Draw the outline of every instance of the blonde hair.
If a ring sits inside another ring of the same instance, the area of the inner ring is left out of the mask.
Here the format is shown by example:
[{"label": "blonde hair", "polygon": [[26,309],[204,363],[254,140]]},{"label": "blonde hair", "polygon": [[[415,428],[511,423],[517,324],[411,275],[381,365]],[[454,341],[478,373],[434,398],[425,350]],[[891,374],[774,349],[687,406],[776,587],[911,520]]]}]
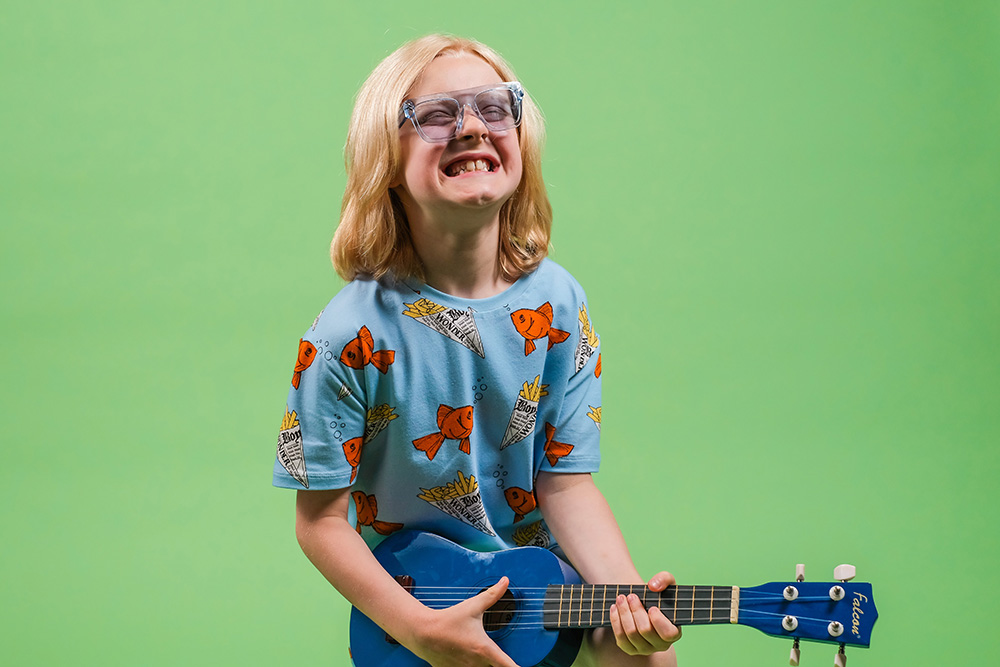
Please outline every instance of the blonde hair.
[{"label": "blonde hair", "polygon": [[[331,244],[331,256],[335,269],[347,281],[364,274],[379,278],[389,272],[400,279],[412,277],[423,278],[423,267],[413,245],[408,222],[401,201],[389,188],[401,166],[398,132],[398,112],[408,92],[427,66],[439,55],[468,53],[478,56],[491,65],[504,82],[518,80],[512,69],[496,51],[476,41],[444,35],[428,35],[405,44],[387,57],[376,67],[358,92],[350,123],[345,149],[347,182],[342,203],[341,219]],[[541,174],[541,152],[544,139],[544,125],[541,113],[526,93],[523,102],[522,120],[518,130],[523,175],[517,190],[501,207],[498,264],[502,277],[511,281],[535,269],[547,254],[550,235],[552,212]]]}]

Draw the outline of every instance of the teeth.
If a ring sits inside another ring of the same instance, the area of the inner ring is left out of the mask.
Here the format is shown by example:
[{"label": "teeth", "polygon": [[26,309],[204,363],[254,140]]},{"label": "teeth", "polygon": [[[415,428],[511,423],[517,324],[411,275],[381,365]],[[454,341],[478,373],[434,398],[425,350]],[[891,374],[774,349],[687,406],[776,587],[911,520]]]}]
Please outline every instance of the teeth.
[{"label": "teeth", "polygon": [[490,161],[479,159],[474,161],[470,160],[463,163],[458,163],[452,166],[450,170],[453,175],[460,175],[468,172],[477,171],[492,171]]}]

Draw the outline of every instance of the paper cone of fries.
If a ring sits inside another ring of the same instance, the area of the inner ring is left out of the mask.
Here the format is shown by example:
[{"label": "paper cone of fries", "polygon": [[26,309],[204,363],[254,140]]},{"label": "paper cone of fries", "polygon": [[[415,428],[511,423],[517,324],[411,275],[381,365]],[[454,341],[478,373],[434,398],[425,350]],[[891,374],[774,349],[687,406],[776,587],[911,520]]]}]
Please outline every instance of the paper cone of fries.
[{"label": "paper cone of fries", "polygon": [[580,339],[575,354],[575,368],[577,372],[582,370],[598,347],[600,343],[599,338],[594,329],[590,320],[585,306],[582,304],[579,313],[579,323]]},{"label": "paper cone of fries", "polygon": [[478,485],[475,476],[465,477],[461,471],[457,471],[458,477],[448,484],[429,489],[421,489],[422,493],[417,496],[443,512],[474,527],[490,536],[496,536],[487,516]]},{"label": "paper cone of fries", "polygon": [[540,397],[548,394],[545,390],[548,385],[540,385],[540,375],[530,384],[525,382],[517,397],[510,419],[500,445],[501,450],[524,439],[534,431]]},{"label": "paper cone of fries", "polygon": [[412,304],[404,304],[407,308],[403,314],[449,338],[459,343],[477,354],[485,359],[483,344],[473,315],[474,311],[471,307],[466,311],[444,307],[425,298],[420,298]]},{"label": "paper cone of fries", "polygon": [[279,433],[277,445],[277,458],[288,473],[305,488],[309,487],[304,454],[302,434],[298,419],[295,411],[288,412],[287,407]]},{"label": "paper cone of fries", "polygon": [[547,531],[544,529],[541,520],[516,529],[512,535],[512,539],[517,546],[535,546],[544,548],[548,548],[551,543],[551,539]]},{"label": "paper cone of fries", "polygon": [[363,439],[364,443],[368,442],[372,439],[388,426],[390,422],[398,417],[394,412],[394,408],[386,404],[382,404],[367,410],[365,428]]}]

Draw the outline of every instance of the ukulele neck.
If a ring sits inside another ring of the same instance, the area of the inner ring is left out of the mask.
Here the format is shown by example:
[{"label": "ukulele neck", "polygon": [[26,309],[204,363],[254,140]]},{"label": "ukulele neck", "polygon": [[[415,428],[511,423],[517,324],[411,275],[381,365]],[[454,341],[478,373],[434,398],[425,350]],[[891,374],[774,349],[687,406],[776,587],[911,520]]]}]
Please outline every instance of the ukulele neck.
[{"label": "ukulele neck", "polygon": [[543,624],[547,629],[590,628],[610,625],[609,611],[619,595],[636,594],[646,609],[656,606],[676,625],[738,623],[739,588],[720,586],[672,586],[661,592],[650,591],[645,585],[585,584],[581,585],[552,585],[547,588],[543,608]]}]

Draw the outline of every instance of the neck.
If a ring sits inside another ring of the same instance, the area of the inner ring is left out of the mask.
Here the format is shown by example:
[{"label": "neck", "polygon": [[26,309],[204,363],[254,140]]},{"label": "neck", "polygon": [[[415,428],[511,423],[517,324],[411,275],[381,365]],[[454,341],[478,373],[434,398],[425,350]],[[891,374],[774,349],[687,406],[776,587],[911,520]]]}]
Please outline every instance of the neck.
[{"label": "neck", "polygon": [[547,588],[544,604],[543,619],[544,626],[551,629],[600,627],[610,625],[609,611],[618,595],[636,594],[646,608],[656,606],[677,625],[728,623],[737,623],[737,609],[739,602],[739,589],[735,587],[701,586],[672,586],[661,593],[650,591],[645,585],[585,584],[581,585],[554,585]]},{"label": "neck", "polygon": [[432,224],[426,221],[410,220],[414,248],[423,263],[426,283],[442,292],[464,298],[486,298],[504,291],[511,283],[501,275],[498,258],[500,222],[498,214],[490,221],[482,224],[462,225]]}]

